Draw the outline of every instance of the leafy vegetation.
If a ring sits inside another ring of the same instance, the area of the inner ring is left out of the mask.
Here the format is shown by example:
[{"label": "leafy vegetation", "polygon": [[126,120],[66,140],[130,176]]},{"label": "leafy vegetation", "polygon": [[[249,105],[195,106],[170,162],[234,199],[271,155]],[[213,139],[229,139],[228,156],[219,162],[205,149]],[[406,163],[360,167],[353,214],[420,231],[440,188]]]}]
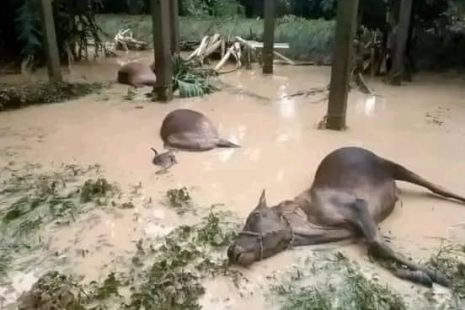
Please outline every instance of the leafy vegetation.
[{"label": "leafy vegetation", "polygon": [[[19,299],[25,310],[34,309],[45,310],[45,299],[48,305],[54,305],[60,309],[200,309],[198,299],[205,291],[200,282],[202,278],[211,275],[221,274],[236,276],[228,268],[227,260],[224,256],[224,248],[235,236],[236,226],[223,221],[229,214],[211,209],[209,215],[203,218],[200,223],[190,226],[184,225],[178,227],[165,236],[154,240],[140,241],[137,246],[139,252],[132,258],[133,266],[129,272],[120,274],[110,273],[102,283],[92,282],[88,285],[81,285],[73,282],[71,278],[57,272],[50,272],[41,277],[29,292]],[[123,298],[119,290],[125,287],[129,287],[130,291],[129,299]],[[63,298],[67,301],[65,305]],[[115,305],[115,300],[119,300]]]},{"label": "leafy vegetation", "polygon": [[150,244],[133,260],[137,262],[152,261],[151,265],[143,269],[142,273],[135,273],[131,279],[142,279],[140,286],[134,287],[127,309],[138,309],[142,307],[146,309],[199,309],[198,298],[205,292],[200,282],[202,277],[210,274],[228,274],[228,264],[225,255],[224,247],[235,237],[236,225],[228,225],[224,220],[227,213],[211,210],[209,215],[196,225],[190,226],[184,225],[180,226],[154,244]]},{"label": "leafy vegetation", "polygon": [[173,57],[174,66],[173,67],[174,74],[173,79],[174,80],[173,91],[178,90],[180,98],[202,96],[216,91],[218,89],[209,81],[214,74],[213,70],[207,70],[196,67],[194,63],[185,61],[180,57]]},{"label": "leafy vegetation", "polygon": [[[92,51],[95,55],[107,51],[100,38],[102,33],[95,21],[94,13],[99,3],[95,0],[90,0],[81,5],[72,0],[59,0],[53,2],[55,27],[59,51],[62,60],[67,60],[69,55],[76,61],[87,58],[89,54],[89,47],[92,47]],[[21,0],[11,4],[11,8],[15,9],[15,13],[8,18],[14,18],[14,23],[11,31],[15,32],[20,44],[21,50],[20,56],[22,60],[29,58],[37,60],[43,60],[44,54],[42,43],[42,27],[39,16],[38,2],[33,0]],[[4,48],[16,48],[16,45],[7,46]]]},{"label": "leafy vegetation", "polygon": [[[73,165],[69,165],[51,173],[43,173],[36,171],[34,167],[28,170],[16,171],[10,170],[2,171],[4,178],[0,185],[0,194],[2,198],[0,205],[0,255],[2,259],[0,265],[0,280],[5,276],[11,264],[16,257],[25,256],[43,247],[42,232],[47,226],[68,224],[75,220],[76,216],[90,210],[89,206],[110,204],[107,198],[116,193],[116,188],[108,185],[107,181],[101,178],[96,181],[88,180],[82,184],[80,179],[91,173],[99,174],[99,166],[91,166],[85,170]],[[101,191],[103,183],[106,191]]]},{"label": "leafy vegetation", "polygon": [[19,7],[17,13],[16,20],[15,18],[16,27],[18,30],[18,39],[23,45],[21,55],[25,58],[29,56],[37,55],[40,51],[42,47],[42,35],[40,21],[39,16],[37,13],[39,9],[37,1],[31,1],[25,0]]},{"label": "leafy vegetation", "polygon": [[166,193],[167,202],[169,207],[174,208],[178,213],[179,214],[183,214],[192,209],[193,205],[192,204],[192,199],[188,190],[186,187],[180,187],[182,188],[177,188],[168,190]]},{"label": "leafy vegetation", "polygon": [[226,17],[224,16],[240,15],[244,16],[245,12],[244,8],[238,1],[232,0],[182,0],[182,14],[184,15],[198,17],[215,16]]},{"label": "leafy vegetation", "polygon": [[[355,265],[339,252],[325,265],[311,268],[310,274],[305,274],[299,269],[285,277],[291,277],[280,284],[272,287],[272,292],[278,294],[282,310],[298,310],[302,309],[309,310],[352,310],[365,309],[400,310],[407,309],[407,306],[401,297],[386,287],[366,278]],[[313,285],[304,285],[309,276],[321,280]],[[322,278],[318,278],[322,273],[326,275]],[[339,279],[335,279],[334,274],[337,274]]]},{"label": "leafy vegetation", "polygon": [[16,109],[30,105],[36,104],[55,103],[78,98],[89,94],[97,92],[106,87],[106,84],[100,83],[77,83],[64,82],[60,83],[38,83],[13,86],[8,86],[0,88],[0,111],[5,110]]},{"label": "leafy vegetation", "polygon": [[458,309],[465,307],[465,247],[461,247],[449,245],[446,246],[442,246],[437,253],[432,256],[426,264],[432,268],[441,272],[446,275],[451,279],[452,289],[452,300],[449,302]]},{"label": "leafy vegetation", "polygon": [[77,284],[69,277],[55,271],[53,271],[45,274],[34,284],[31,290],[22,295],[19,299],[18,305],[18,309],[23,310],[37,310],[62,309],[85,310],[82,304],[81,298],[82,292]]}]

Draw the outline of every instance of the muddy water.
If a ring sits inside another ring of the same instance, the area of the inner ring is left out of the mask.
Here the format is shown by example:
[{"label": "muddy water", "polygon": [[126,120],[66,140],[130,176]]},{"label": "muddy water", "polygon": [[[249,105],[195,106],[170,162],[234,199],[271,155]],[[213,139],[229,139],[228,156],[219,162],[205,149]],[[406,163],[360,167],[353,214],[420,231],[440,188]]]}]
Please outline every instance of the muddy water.
[{"label": "muddy water", "polygon": [[[286,94],[326,85],[329,81],[329,67],[276,67],[275,75],[265,77],[258,71],[239,71],[220,78],[233,87],[203,98],[185,100],[177,99],[169,104],[152,103],[142,99],[134,101],[122,100],[128,87],[115,85],[103,95],[93,95],[69,103],[34,107],[0,114],[0,149],[14,150],[0,159],[40,163],[46,166],[54,163],[101,164],[107,178],[128,186],[140,183],[144,186],[139,198],[142,204],[152,197],[154,202],[146,208],[121,211],[102,222],[83,219],[73,227],[52,237],[52,248],[71,254],[83,248],[105,244],[98,252],[86,256],[70,255],[73,271],[84,276],[88,280],[97,279],[111,269],[111,263],[134,250],[135,241],[143,234],[158,234],[179,223],[176,216],[156,203],[165,191],[176,186],[188,186],[197,205],[206,206],[218,203],[244,217],[255,205],[262,189],[266,189],[269,203],[277,203],[283,199],[291,198],[310,185],[317,165],[326,154],[338,147],[350,145],[362,146],[403,164],[429,179],[464,195],[465,161],[465,79],[431,75],[419,76],[414,82],[398,88],[390,87],[374,81],[370,83],[378,96],[370,97],[353,91],[349,96],[348,117],[348,130],[344,132],[321,131],[316,129],[326,110],[326,101],[321,101],[322,96],[285,98]],[[464,239],[465,208],[455,203],[430,197],[423,189],[401,183],[402,203],[382,225],[383,234],[391,235],[393,246],[417,257],[424,257],[440,244],[440,238]],[[218,125],[221,135],[242,145],[239,149],[213,151],[201,153],[176,153],[179,163],[164,175],[156,175],[151,162],[151,147],[162,148],[158,130],[164,116],[175,108],[191,108],[205,113]],[[256,265],[244,274],[250,281],[238,290],[229,280],[217,279],[206,282],[207,292],[202,301],[207,309],[242,309],[243,298],[257,309],[268,308],[265,297],[259,291],[272,281],[266,277],[293,264],[297,258],[323,247],[306,247],[283,253]],[[150,53],[139,53],[116,59],[105,60],[98,64],[74,66],[68,75],[70,79],[115,80],[118,61],[139,60],[150,64]],[[362,247],[353,244],[337,247],[369,268],[369,264]],[[415,291],[408,285],[379,270],[384,280],[404,291]],[[260,98],[246,95],[238,89],[257,94]]]}]

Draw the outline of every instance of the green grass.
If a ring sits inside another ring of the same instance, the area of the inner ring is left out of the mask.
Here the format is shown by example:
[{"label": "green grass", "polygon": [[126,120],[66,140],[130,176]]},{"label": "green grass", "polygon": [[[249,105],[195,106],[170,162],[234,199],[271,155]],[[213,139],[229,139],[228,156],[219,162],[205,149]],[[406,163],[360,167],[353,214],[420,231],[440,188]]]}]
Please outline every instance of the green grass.
[{"label": "green grass", "polygon": [[96,93],[108,86],[101,83],[78,83],[62,82],[60,83],[33,83],[21,85],[5,86],[0,85],[0,111],[5,110],[17,109],[31,105],[62,102],[88,95],[92,93]]},{"label": "green grass", "polygon": [[[330,57],[333,43],[334,31],[335,22],[322,19],[312,20],[291,16],[279,18],[276,22],[275,42],[290,43],[290,49],[282,51],[284,54],[296,60],[320,60],[323,58]],[[206,35],[210,35],[218,33],[226,37],[240,36],[245,39],[261,40],[263,32],[263,20],[249,19],[239,17],[221,18],[206,18],[180,17],[180,33],[181,41],[188,42],[195,41],[199,41]],[[97,24],[112,38],[120,29],[131,28],[135,38],[147,41],[152,45],[152,25],[150,16],[146,15],[133,16],[123,15],[97,15]]]},{"label": "green grass", "polygon": [[[285,279],[279,284],[272,286],[271,291],[273,295],[277,297],[282,310],[357,310],[361,309],[368,310],[406,310],[408,307],[400,295],[389,288],[371,280],[366,278],[361,272],[356,264],[350,261],[339,252],[334,257],[324,259],[325,263],[296,269],[292,272],[286,274]],[[309,280],[316,282],[310,285],[305,282]]]},{"label": "green grass", "polygon": [[92,210],[97,206],[115,205],[113,199],[118,190],[117,185],[110,184],[103,178],[99,177],[100,171],[97,165],[82,169],[73,165],[64,165],[60,169],[50,172],[46,172],[36,167],[14,170],[7,168],[1,169],[0,190],[0,248],[0,284],[4,279],[8,272],[17,268],[16,264],[18,258],[29,258],[44,250],[43,231],[47,229],[70,224],[76,220],[77,216]]},{"label": "green grass", "polygon": [[[229,270],[225,253],[225,248],[235,236],[235,232],[238,227],[225,221],[228,217],[227,213],[211,209],[209,214],[201,219],[200,223],[193,225],[183,225],[176,228],[165,236],[157,239],[140,241],[137,246],[137,253],[132,259],[131,270],[117,273],[111,273],[100,283],[93,281],[87,285],[74,282],[71,277],[55,271],[47,272],[34,284],[33,289],[26,293],[18,302],[26,309],[47,309],[41,296],[47,296],[51,303],[59,309],[162,309],[170,310],[201,309],[197,299],[206,292],[200,281],[205,277],[220,274],[233,276],[237,274]],[[127,299],[121,294],[122,290],[128,291],[128,287],[130,293]],[[35,307],[27,308],[31,301],[35,303]],[[62,296],[67,296],[67,304],[63,303]]]},{"label": "green grass", "polygon": [[465,306],[465,246],[456,246],[449,244],[448,245],[442,246],[437,253],[431,256],[427,263],[431,268],[437,270],[446,275],[452,280],[451,291],[452,289],[452,297],[450,301],[450,304],[457,307],[457,309]]}]

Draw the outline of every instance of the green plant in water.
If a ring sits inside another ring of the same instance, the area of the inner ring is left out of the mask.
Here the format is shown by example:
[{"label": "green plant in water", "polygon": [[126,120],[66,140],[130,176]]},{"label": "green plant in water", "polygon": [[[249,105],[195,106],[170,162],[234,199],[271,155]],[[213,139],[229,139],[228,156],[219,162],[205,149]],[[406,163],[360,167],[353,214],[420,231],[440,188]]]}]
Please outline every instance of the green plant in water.
[{"label": "green plant in water", "polygon": [[[352,310],[366,309],[367,310],[403,310],[408,308],[400,296],[392,291],[390,289],[368,279],[344,256],[339,252],[333,260],[322,267],[314,267],[309,274],[304,274],[301,269],[297,269],[295,273],[290,275],[290,279],[279,285],[272,286],[271,291],[277,294],[280,299],[281,309],[286,310]],[[320,273],[324,273],[325,278],[312,285],[306,285],[302,283],[309,277],[318,278]],[[308,269],[307,265],[303,268]]]},{"label": "green plant in water", "polygon": [[[118,288],[122,285],[120,281],[116,276],[114,272],[111,272],[106,278],[102,284],[101,286],[97,286],[95,289],[93,294],[93,298],[99,300],[104,300],[109,298],[112,296],[119,296],[119,293]],[[90,284],[96,284],[98,283],[94,282]]]},{"label": "green plant in water", "polygon": [[22,294],[18,300],[18,310],[44,310],[55,309],[78,310],[86,310],[83,304],[81,297],[82,292],[77,284],[73,282],[71,278],[56,271],[52,271],[43,275],[32,287],[28,292]]},{"label": "green plant in water", "polygon": [[183,187],[175,189],[171,189],[166,192],[166,199],[167,197],[169,207],[170,207],[176,210],[179,214],[183,214],[192,209],[193,207],[192,203],[192,199],[188,190],[186,187]]},{"label": "green plant in water", "polygon": [[[183,225],[178,227],[160,240],[161,244],[156,247],[150,246],[139,255],[148,255],[153,263],[145,272],[132,274],[133,279],[144,279],[139,286],[133,286],[133,291],[127,309],[201,309],[197,299],[204,293],[204,289],[200,282],[204,275],[220,273],[228,274],[227,261],[226,257],[213,258],[212,253],[220,253],[224,255],[225,249],[219,245],[226,245],[233,235],[236,228],[226,224],[222,213],[211,211],[210,215],[202,220],[200,224],[192,226]],[[137,266],[148,259],[144,257],[136,256],[133,260]],[[212,238],[204,236],[211,234],[222,236],[220,241],[211,242]]]},{"label": "green plant in water", "polygon": [[92,179],[87,180],[81,188],[80,193],[80,202],[85,203],[93,201],[97,201],[99,204],[103,204],[100,199],[105,198],[114,193],[115,189],[115,186],[110,184],[105,178],[99,178],[96,180],[90,180]]},{"label": "green plant in water", "polygon": [[59,83],[39,83],[27,84],[16,86],[12,86],[0,88],[0,111],[4,110],[15,109],[31,105],[61,102],[74,99],[94,93],[95,93],[108,86],[107,84],[99,83],[76,83],[63,82]]},{"label": "green plant in water", "polygon": [[97,204],[102,204],[102,198],[106,198],[113,189],[106,180],[102,179],[80,183],[80,179],[86,174],[96,170],[97,166],[93,166],[88,169],[80,169],[74,166],[66,166],[62,169],[49,173],[42,173],[25,169],[12,172],[7,169],[2,171],[3,182],[0,183],[0,194],[2,198],[0,206],[0,281],[6,275],[7,271],[16,267],[11,265],[16,262],[16,258],[21,257],[24,261],[33,256],[36,250],[43,249],[42,230],[49,225],[63,225],[75,220],[76,215],[92,210],[91,205],[80,205],[80,199],[86,202],[93,202]]},{"label": "green plant in water", "polygon": [[212,209],[207,217],[203,219],[203,225],[198,229],[197,238],[198,242],[202,244],[206,244],[215,247],[220,247],[225,246],[232,243],[232,242],[236,237],[237,235],[235,231],[228,231],[221,228],[224,223],[222,223],[222,219],[227,218],[226,214],[216,211],[214,213]]},{"label": "green plant in water", "polygon": [[[55,271],[45,274],[34,284],[31,290],[23,295],[18,301],[21,309],[30,310],[34,309],[45,310],[45,305],[52,305],[59,309],[159,309],[179,310],[184,309],[200,309],[198,298],[204,294],[205,290],[201,283],[202,278],[211,275],[221,274],[234,276],[238,275],[228,269],[227,259],[225,257],[225,246],[233,238],[238,227],[225,220],[228,214],[224,212],[216,212],[211,208],[209,215],[203,218],[200,223],[192,226],[184,225],[177,227],[164,237],[138,244],[138,251],[134,258],[131,270],[120,274],[110,273],[102,283],[92,282],[88,285],[81,285],[73,282],[71,278]],[[131,294],[127,300],[120,294],[120,289],[129,288]],[[222,237],[212,242],[210,235],[217,235]]]},{"label": "green plant in water", "polygon": [[218,88],[211,84],[210,79],[215,73],[211,70],[206,69],[196,68],[193,62],[188,62],[184,60],[179,56],[173,56],[173,70],[174,74],[173,81],[173,91],[178,90],[180,98],[204,96],[217,90]]},{"label": "green plant in water", "polygon": [[431,258],[427,261],[427,265],[434,270],[437,270],[448,277],[451,281],[452,299],[450,303],[460,308],[465,306],[465,248],[451,245],[446,246],[441,246],[438,252],[430,257]]}]

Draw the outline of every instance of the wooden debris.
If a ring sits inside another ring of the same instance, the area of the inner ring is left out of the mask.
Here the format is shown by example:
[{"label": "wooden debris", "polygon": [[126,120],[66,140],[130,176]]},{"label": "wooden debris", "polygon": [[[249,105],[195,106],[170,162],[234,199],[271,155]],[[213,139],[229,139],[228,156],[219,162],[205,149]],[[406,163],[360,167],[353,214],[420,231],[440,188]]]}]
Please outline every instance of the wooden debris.
[{"label": "wooden debris", "polygon": [[290,65],[296,65],[296,63],[290,59],[280,53],[276,51],[273,51],[274,55],[280,58]]},{"label": "wooden debris", "polygon": [[121,30],[116,34],[114,38],[115,48],[118,50],[122,50],[126,51],[133,50],[144,50],[148,49],[148,43],[144,41],[140,41],[133,38],[133,34],[130,30],[129,27],[128,29],[122,30]]},{"label": "wooden debris", "polygon": [[313,96],[320,93],[328,92],[329,90],[329,85],[325,87],[314,87],[307,91],[299,91],[285,96],[285,98],[288,98],[300,96],[305,96],[305,97],[309,96]]},{"label": "wooden debris", "polygon": [[[216,52],[220,54],[221,58],[214,68],[213,70],[219,73],[219,70],[233,57],[236,63],[236,68],[226,73],[235,71],[243,67],[244,62],[247,69],[251,69],[252,65],[251,65],[253,57],[252,54],[263,47],[263,43],[255,41],[248,41],[238,36],[234,37],[230,40],[223,37],[220,34],[216,33],[211,36],[204,36],[199,45],[186,59],[188,61],[196,60],[203,65],[207,61],[210,56]],[[290,65],[297,65],[297,63],[277,51],[274,51],[274,55],[281,60]],[[285,43],[275,43],[275,49],[285,49],[289,48],[289,44]],[[257,58],[260,62],[260,57]]]}]

